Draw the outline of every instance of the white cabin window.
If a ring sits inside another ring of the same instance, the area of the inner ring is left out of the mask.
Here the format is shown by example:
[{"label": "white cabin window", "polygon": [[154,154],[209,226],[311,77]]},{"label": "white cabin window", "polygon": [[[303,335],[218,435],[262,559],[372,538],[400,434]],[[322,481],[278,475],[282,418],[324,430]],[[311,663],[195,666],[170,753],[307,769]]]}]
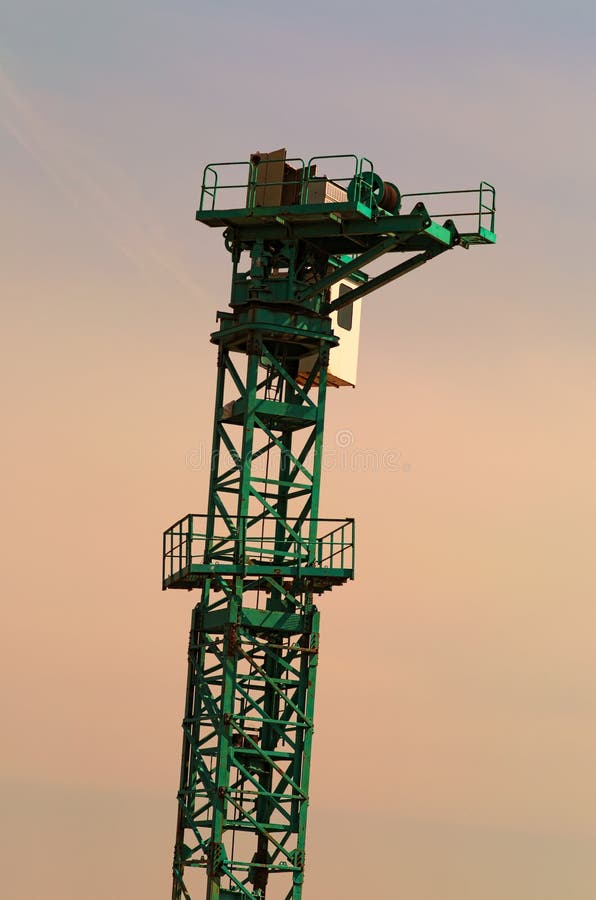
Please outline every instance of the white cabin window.
[{"label": "white cabin window", "polygon": [[[349,331],[352,329],[353,313],[353,304],[351,303],[338,310],[337,317],[337,323],[340,328]],[[339,297],[351,291],[352,287],[342,282],[339,287]]]}]

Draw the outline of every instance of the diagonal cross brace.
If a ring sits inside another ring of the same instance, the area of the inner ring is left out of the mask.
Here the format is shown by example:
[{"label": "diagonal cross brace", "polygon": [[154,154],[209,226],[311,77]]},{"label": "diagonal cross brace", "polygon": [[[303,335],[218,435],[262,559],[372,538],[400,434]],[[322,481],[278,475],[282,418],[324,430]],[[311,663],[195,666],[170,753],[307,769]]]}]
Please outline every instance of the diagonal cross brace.
[{"label": "diagonal cross brace", "polygon": [[393,267],[364,284],[352,289],[324,307],[324,312],[328,314],[344,308],[353,302],[419,267],[446,250],[451,248],[446,246],[423,252]]},{"label": "diagonal cross brace", "polygon": [[392,234],[368,250],[360,254],[349,262],[343,264],[308,288],[299,295],[298,299],[303,302],[321,293],[325,290],[391,250],[400,242],[400,238]]}]

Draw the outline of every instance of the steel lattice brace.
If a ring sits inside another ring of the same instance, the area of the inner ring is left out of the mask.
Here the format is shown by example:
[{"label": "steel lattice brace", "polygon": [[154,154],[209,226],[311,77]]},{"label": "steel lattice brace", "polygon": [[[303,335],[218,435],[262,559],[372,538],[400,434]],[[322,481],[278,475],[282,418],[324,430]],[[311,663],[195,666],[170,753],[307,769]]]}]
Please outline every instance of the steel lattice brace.
[{"label": "steel lattice brace", "polygon": [[269,876],[285,876],[284,897],[300,897],[302,878],[318,640],[318,614],[313,611],[301,619],[302,632],[295,634],[296,623],[287,622],[288,632],[281,631],[281,616],[273,631],[227,624],[220,634],[209,633],[203,625],[201,608],[196,607],[189,649],[189,685],[184,730],[185,737],[180,794],[179,839],[188,841],[177,846],[175,896],[191,896],[189,880],[183,873],[183,867],[204,867],[209,874],[209,897],[227,896],[223,884],[232,885],[242,896],[261,897]]},{"label": "steel lattice brace", "polygon": [[[318,644],[318,615],[312,596],[352,575],[352,522],[332,523],[317,519],[320,481],[328,347],[335,341],[325,320],[301,321],[294,334],[270,331],[284,323],[269,315],[269,334],[237,317],[223,318],[221,331],[213,337],[220,346],[209,509],[207,517],[189,516],[166,534],[167,586],[203,588],[201,600],[194,610],[190,642],[173,898],[195,896],[196,869],[206,873],[208,900],[233,896],[301,898]],[[296,342],[303,354],[305,343],[319,355],[306,384],[298,384]]]}]

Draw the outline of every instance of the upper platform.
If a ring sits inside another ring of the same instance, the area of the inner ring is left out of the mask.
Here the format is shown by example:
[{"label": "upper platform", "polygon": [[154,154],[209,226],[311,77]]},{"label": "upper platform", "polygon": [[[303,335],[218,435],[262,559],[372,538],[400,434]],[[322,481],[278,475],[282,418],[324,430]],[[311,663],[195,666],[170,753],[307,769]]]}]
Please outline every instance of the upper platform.
[{"label": "upper platform", "polygon": [[396,185],[381,178],[370,160],[352,154],[288,159],[284,149],[267,154],[253,154],[248,162],[211,163],[204,168],[197,220],[210,226],[230,229],[234,236],[244,241],[301,239],[314,240],[331,254],[361,252],[374,244],[381,235],[394,235],[399,238],[392,251],[428,250],[437,246],[488,244],[495,243],[495,189],[483,180],[478,188],[444,191],[400,193]]}]

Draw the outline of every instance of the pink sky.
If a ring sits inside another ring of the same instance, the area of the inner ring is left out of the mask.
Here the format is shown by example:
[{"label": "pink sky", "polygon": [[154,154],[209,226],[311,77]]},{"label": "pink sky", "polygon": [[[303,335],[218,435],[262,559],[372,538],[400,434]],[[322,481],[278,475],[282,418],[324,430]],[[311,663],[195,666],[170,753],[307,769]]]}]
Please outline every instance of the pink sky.
[{"label": "pink sky", "polygon": [[[376,38],[363,32],[359,10],[347,4],[337,47],[312,37],[312,60],[301,76],[285,67],[279,43],[292,17],[283,11],[276,27],[258,10],[259,38],[274,47],[267,61],[239,46],[246,11],[229,7],[235,28],[228,32],[224,12],[206,2],[203,19],[185,3],[154,4],[136,20],[135,7],[94,9],[88,20],[64,0],[53,19],[36,3],[37,19],[11,12],[0,79],[0,148],[3,156],[2,279],[5,331],[3,710],[4,897],[48,900],[155,900],[168,896],[191,597],[160,593],[161,530],[183,514],[207,509],[207,469],[196,462],[210,437],[216,359],[207,337],[228,297],[229,263],[220,237],[192,222],[202,164],[284,144],[295,154],[364,152],[405,191],[474,186],[484,177],[497,185],[497,246],[454,252],[365,301],[358,388],[330,393],[322,514],[358,519],[357,580],[322,599],[322,641],[305,900],[385,895],[418,900],[586,900],[596,888],[596,789],[595,518],[596,456],[592,217],[594,124],[589,115],[595,70],[582,36],[595,17],[578,4],[575,31],[544,9],[538,34],[515,19],[532,4],[508,4],[489,22],[472,13],[460,40],[436,5],[435,20],[382,3],[374,17]],[[337,434],[349,430],[354,438],[347,454],[338,454]],[[422,29],[429,43],[419,47],[404,38]],[[345,48],[361,60],[362,68],[346,64]],[[392,56],[389,32],[403,49]],[[379,461],[365,470],[357,455]],[[495,43],[477,46],[488,30]]]}]

